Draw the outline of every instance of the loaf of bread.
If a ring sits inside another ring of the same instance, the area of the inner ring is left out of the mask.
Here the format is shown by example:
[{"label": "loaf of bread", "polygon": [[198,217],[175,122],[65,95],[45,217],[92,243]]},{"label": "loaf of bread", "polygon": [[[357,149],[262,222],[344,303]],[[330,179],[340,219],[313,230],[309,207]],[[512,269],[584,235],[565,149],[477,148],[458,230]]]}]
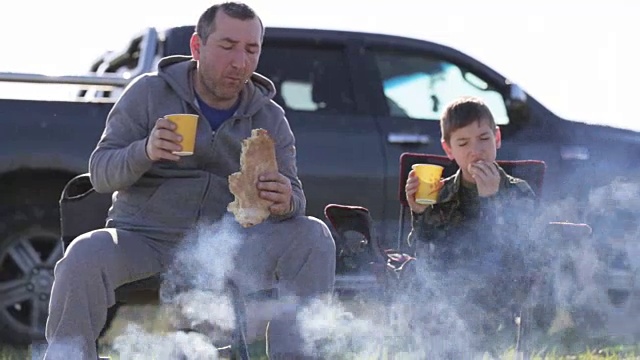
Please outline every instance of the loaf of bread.
[{"label": "loaf of bread", "polygon": [[229,183],[229,189],[236,199],[227,205],[227,210],[233,213],[237,221],[244,227],[250,227],[259,224],[268,218],[270,214],[269,207],[272,202],[260,198],[257,186],[259,176],[266,172],[277,172],[278,170],[275,153],[275,147],[273,141],[266,130],[262,129],[253,129],[250,137],[243,140],[240,161],[240,171],[232,174],[228,177]]}]

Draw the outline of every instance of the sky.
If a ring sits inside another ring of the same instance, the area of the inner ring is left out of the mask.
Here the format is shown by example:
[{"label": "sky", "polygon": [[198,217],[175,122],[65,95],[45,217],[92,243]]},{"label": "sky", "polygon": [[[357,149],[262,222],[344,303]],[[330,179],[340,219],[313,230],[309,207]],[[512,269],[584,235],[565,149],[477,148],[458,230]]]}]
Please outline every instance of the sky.
[{"label": "sky", "polygon": [[[640,31],[640,2],[623,0],[594,1],[542,0],[488,0],[484,1],[462,0],[435,1],[395,0],[326,0],[322,2],[295,0],[255,0],[247,2],[259,13],[266,26],[283,26],[353,30],[384,33],[428,40],[453,47],[468,54],[506,76],[558,115],[572,120],[611,125],[640,131],[640,121],[634,108],[640,75],[636,68],[640,62],[640,53],[635,49]],[[106,51],[119,49],[126,45],[129,39],[144,28],[194,24],[200,14],[213,1],[187,0],[164,2],[141,0],[111,0],[107,2],[72,0],[29,0],[4,2],[0,6],[0,44],[3,56],[0,60],[0,72],[37,73],[51,75],[84,75],[93,60]],[[68,97],[74,90],[68,86],[0,83],[0,98],[58,99]]]}]

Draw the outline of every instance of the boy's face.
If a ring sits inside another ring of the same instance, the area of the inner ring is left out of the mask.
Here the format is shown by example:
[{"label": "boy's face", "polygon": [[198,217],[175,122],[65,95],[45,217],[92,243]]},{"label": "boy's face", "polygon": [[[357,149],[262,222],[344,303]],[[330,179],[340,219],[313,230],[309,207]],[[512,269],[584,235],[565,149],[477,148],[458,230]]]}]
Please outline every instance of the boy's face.
[{"label": "boy's face", "polygon": [[501,135],[498,127],[493,129],[489,126],[488,121],[479,120],[452,132],[448,143],[443,140],[442,143],[443,148],[449,158],[456,161],[462,171],[463,179],[469,182],[475,182],[469,171],[469,165],[479,161],[491,163],[496,160],[497,149],[501,146]]}]

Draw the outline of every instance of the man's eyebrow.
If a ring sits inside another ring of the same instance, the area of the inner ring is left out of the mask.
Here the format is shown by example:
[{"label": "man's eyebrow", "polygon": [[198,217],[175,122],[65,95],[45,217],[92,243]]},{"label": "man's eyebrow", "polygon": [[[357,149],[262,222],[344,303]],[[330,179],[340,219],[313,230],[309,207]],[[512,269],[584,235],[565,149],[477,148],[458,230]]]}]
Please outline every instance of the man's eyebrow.
[{"label": "man's eyebrow", "polygon": [[[240,41],[227,37],[225,37],[218,40],[221,42],[227,42],[235,45],[236,44],[240,43]],[[261,46],[257,43],[250,43],[246,45],[252,47],[258,47]]]},{"label": "man's eyebrow", "polygon": [[235,44],[239,43],[239,41],[228,37],[225,37],[218,40],[221,42],[227,42]]}]

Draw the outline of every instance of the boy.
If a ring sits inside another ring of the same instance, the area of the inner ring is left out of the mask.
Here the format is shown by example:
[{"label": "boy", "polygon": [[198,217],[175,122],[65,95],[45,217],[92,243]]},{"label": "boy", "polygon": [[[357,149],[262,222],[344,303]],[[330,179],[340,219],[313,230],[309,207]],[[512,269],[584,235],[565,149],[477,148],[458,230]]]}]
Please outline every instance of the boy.
[{"label": "boy", "polygon": [[489,339],[494,342],[500,325],[510,320],[512,312],[528,291],[527,271],[521,247],[529,228],[521,215],[531,216],[535,195],[526,181],[509,175],[496,163],[496,153],[501,144],[501,134],[489,109],[480,98],[464,97],[454,101],[446,107],[441,119],[442,147],[449,158],[457,163],[459,168],[456,174],[441,181],[437,203],[432,205],[416,204],[415,197],[418,187],[418,179],[414,171],[410,172],[406,185],[406,197],[412,212],[412,228],[408,240],[418,260],[426,266],[417,271],[427,271],[414,284],[428,293],[440,293],[441,299],[432,301],[445,301],[465,322],[470,333],[480,335],[477,339],[483,348]]},{"label": "boy", "polygon": [[[406,183],[406,197],[412,212],[412,230],[408,239],[410,245],[414,247],[418,256],[440,251],[439,247],[446,244],[447,249],[452,250],[463,242],[485,242],[503,239],[502,229],[513,233],[513,226],[519,226],[514,216],[522,213],[516,209],[527,210],[533,206],[534,192],[524,180],[510,176],[495,162],[497,151],[501,144],[501,134],[489,109],[480,98],[464,97],[454,101],[446,107],[441,120],[442,146],[449,159],[454,160],[459,166],[457,173],[441,182],[437,203],[433,205],[420,205],[414,200],[418,187],[418,178],[412,169]],[[454,265],[458,259],[450,257],[448,265]],[[515,199],[525,199],[514,204]]]}]

